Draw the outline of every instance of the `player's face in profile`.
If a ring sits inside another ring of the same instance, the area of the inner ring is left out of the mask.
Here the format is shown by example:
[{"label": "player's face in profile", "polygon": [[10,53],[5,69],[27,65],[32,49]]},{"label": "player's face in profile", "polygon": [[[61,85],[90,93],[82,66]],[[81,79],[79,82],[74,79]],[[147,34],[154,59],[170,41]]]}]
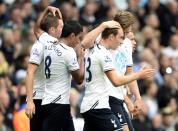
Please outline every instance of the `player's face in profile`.
[{"label": "player's face in profile", "polygon": [[118,30],[118,34],[116,35],[114,39],[115,39],[113,43],[113,45],[112,49],[114,49],[114,50],[118,48],[118,46],[120,46],[124,39],[124,33],[122,28],[119,28]]},{"label": "player's face in profile", "polygon": [[73,35],[72,38],[72,42],[74,49],[80,42],[81,44],[81,40],[83,39],[83,32],[82,32],[77,35]]},{"label": "player's face in profile", "polygon": [[135,37],[133,33],[134,32],[128,32],[126,36],[129,40],[130,38],[131,44],[132,42],[133,51],[133,53],[136,48],[136,42]]},{"label": "player's face in profile", "polygon": [[55,31],[55,33],[58,39],[59,38],[60,38],[62,32],[63,26],[63,20],[61,19],[58,20],[58,25]]},{"label": "player's face in profile", "polygon": [[76,43],[78,43],[78,44],[82,41],[83,37],[83,33],[82,32],[80,33],[76,36]]}]

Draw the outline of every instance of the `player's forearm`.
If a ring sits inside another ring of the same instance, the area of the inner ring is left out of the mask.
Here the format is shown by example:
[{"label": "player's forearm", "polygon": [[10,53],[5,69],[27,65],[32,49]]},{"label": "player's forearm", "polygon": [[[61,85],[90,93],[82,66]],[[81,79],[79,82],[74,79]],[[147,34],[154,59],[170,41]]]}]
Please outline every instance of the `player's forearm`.
[{"label": "player's forearm", "polygon": [[130,74],[132,75],[127,75],[123,76],[118,74],[116,71],[117,70],[113,70],[105,72],[107,76],[113,85],[116,87],[127,84],[131,82],[140,78],[141,77],[141,73],[140,72],[134,73]]},{"label": "player's forearm", "polygon": [[141,98],[141,97],[137,83],[136,79],[135,81],[132,82],[128,84],[128,86],[132,94],[135,96],[136,100],[142,99]]},{"label": "player's forearm", "polygon": [[98,27],[86,34],[84,38],[81,43],[82,47],[86,49],[89,48],[91,48],[93,46],[96,39],[104,30],[106,27],[102,24],[101,23]]},{"label": "player's forearm", "polygon": [[78,58],[78,62],[80,67],[79,78],[80,81],[77,83],[79,84],[83,83],[84,77],[84,73],[85,69],[84,64],[84,59],[82,58]]},{"label": "player's forearm", "polygon": [[123,76],[118,75],[117,79],[116,83],[117,81],[117,86],[119,86],[127,84],[131,82],[140,78],[140,74],[138,73],[132,73],[131,75],[127,75]]},{"label": "player's forearm", "polygon": [[33,99],[33,75],[32,75],[28,72],[27,71],[26,83],[26,87],[27,97],[27,101],[32,101]]},{"label": "player's forearm", "polygon": [[42,32],[41,26],[42,20],[46,17],[49,12],[48,8],[47,8],[43,11],[45,12],[42,12],[39,16],[39,18],[38,18],[36,23],[34,27],[34,33],[37,38],[39,38],[39,37],[43,31]]},{"label": "player's forearm", "polygon": [[[132,82],[128,84],[128,86],[131,92],[135,97],[137,99],[141,99],[140,93],[138,87],[136,79],[135,81],[132,81]],[[133,67],[127,67],[126,71],[126,75],[129,75],[133,73]]]}]

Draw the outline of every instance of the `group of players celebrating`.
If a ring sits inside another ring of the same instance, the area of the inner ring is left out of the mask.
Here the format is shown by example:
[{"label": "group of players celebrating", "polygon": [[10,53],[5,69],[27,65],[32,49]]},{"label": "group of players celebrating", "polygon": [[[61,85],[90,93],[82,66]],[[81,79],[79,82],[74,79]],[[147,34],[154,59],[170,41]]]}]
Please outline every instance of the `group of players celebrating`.
[{"label": "group of players celebrating", "polygon": [[[75,131],[70,109],[70,104],[69,100],[71,83],[71,78],[76,81],[77,84],[84,84],[85,91],[80,110],[85,122],[83,131],[134,131],[131,121],[130,116],[128,112],[136,116],[141,112],[143,103],[139,92],[136,80],[153,77],[154,73],[154,69],[147,68],[143,68],[138,72],[133,72],[132,66],[133,66],[132,54],[136,47],[136,43],[134,35],[132,31],[132,27],[135,21],[135,17],[128,11],[119,11],[115,16],[113,20],[103,22],[97,27],[84,36],[83,35],[83,27],[76,21],[69,21],[63,22],[62,15],[59,9],[49,5],[39,17],[35,25],[34,32],[37,38],[36,41],[32,47],[28,66],[26,79],[27,97],[26,115],[30,118],[30,131]],[[127,95],[127,88],[134,95],[135,100],[134,105]],[[125,103],[128,107],[124,107]]]}]

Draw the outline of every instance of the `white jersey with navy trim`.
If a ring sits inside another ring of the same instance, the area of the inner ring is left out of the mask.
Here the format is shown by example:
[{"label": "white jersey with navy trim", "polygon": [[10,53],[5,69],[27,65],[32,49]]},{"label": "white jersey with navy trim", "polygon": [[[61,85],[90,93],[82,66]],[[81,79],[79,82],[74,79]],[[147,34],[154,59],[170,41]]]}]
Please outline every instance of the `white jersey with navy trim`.
[{"label": "white jersey with navy trim", "polygon": [[60,104],[69,104],[69,93],[71,85],[71,76],[70,71],[74,71],[79,69],[79,63],[78,65],[76,54],[73,48],[70,47],[63,43],[46,43],[44,49],[44,59],[45,71],[45,75],[46,81],[45,79],[46,85],[45,90],[44,97],[42,101],[42,105],[53,103]]},{"label": "white jersey with navy trim", "polygon": [[29,62],[34,64],[38,65],[38,67],[35,73],[33,87],[33,99],[42,99],[44,94],[45,86],[44,68],[44,63],[43,59],[44,55],[44,43],[48,43],[46,42],[50,41],[54,42],[58,40],[57,39],[51,36],[46,33],[43,33],[39,38],[33,45],[31,50]]},{"label": "white jersey with navy trim", "polygon": [[109,89],[108,85],[106,81],[105,72],[114,69],[112,57],[109,50],[107,50],[104,46],[96,44],[95,44],[93,48],[92,49],[88,49],[85,56],[85,81],[86,79],[85,88],[85,93],[81,106],[81,113],[83,113],[91,109],[97,109],[108,108],[110,109],[108,101],[109,97]]},{"label": "white jersey with navy trim", "polygon": [[[127,67],[133,65],[132,54],[132,45],[131,41],[127,38],[125,38],[122,45],[116,50],[115,51],[111,51],[112,55],[114,59],[114,64],[115,68],[120,75],[125,75]],[[113,86],[112,90],[110,90],[110,96],[112,96],[117,98],[123,100],[125,95],[126,95],[126,88],[124,88],[124,85],[119,87],[114,87],[108,79],[108,84],[110,84],[110,86]]]}]

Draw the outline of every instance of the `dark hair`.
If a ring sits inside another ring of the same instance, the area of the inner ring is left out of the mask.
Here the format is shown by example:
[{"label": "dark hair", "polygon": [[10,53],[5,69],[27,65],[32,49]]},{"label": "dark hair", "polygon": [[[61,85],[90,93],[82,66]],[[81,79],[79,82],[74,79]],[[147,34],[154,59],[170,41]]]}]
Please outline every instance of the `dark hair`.
[{"label": "dark hair", "polygon": [[72,20],[70,21],[66,21],[64,24],[64,26],[62,32],[61,37],[65,38],[68,37],[71,33],[75,33],[73,34],[77,35],[81,32],[83,31],[83,27],[81,26],[79,22]]},{"label": "dark hair", "polygon": [[6,4],[2,1],[4,0],[0,0],[0,5],[2,4]]},{"label": "dark hair", "polygon": [[42,21],[41,25],[41,29],[45,31],[46,32],[48,32],[51,27],[57,28],[58,24],[58,17],[57,16],[53,16],[53,14],[49,13]]},{"label": "dark hair", "polygon": [[113,34],[115,37],[118,33],[118,28],[106,28],[102,33],[102,38],[104,39],[108,38],[110,34]]}]

